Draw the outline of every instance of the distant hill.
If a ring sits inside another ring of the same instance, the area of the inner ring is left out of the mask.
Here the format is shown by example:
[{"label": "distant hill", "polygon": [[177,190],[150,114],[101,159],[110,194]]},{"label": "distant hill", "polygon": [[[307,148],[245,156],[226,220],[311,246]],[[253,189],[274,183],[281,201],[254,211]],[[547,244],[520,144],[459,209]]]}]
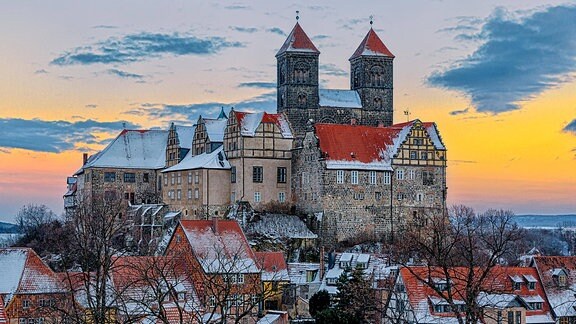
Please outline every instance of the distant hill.
[{"label": "distant hill", "polygon": [[18,226],[14,224],[4,222],[0,222],[0,233],[18,233]]},{"label": "distant hill", "polygon": [[534,214],[532,215],[526,214],[528,215],[515,215],[514,219],[518,224],[520,226],[526,228],[543,228],[576,227],[576,214],[554,215],[538,215]]}]

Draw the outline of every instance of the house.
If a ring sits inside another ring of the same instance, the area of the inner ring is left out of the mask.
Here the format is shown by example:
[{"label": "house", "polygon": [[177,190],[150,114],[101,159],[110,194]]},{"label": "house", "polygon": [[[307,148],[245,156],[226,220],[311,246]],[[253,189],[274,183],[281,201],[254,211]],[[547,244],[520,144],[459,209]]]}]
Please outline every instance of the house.
[{"label": "house", "polygon": [[[468,298],[466,290],[468,279],[468,268],[448,268],[448,276],[440,268],[419,266],[401,268],[393,290],[390,295],[390,299],[386,313],[386,318],[397,321],[405,321],[409,323],[458,323],[456,313],[463,314],[470,304],[465,302]],[[521,267],[509,267],[497,266],[491,270],[483,281],[468,286],[478,287],[479,291],[476,300],[477,309],[483,322],[488,323],[554,323],[553,315],[542,284],[535,268]],[[478,273],[473,280],[478,280],[481,272],[478,268]]]},{"label": "house", "polygon": [[547,296],[548,300],[557,319],[557,323],[564,324],[571,324],[576,323],[576,257],[572,256],[534,256],[530,265],[537,270]]},{"label": "house", "polygon": [[284,288],[290,283],[290,279],[287,266],[283,252],[255,252],[255,255],[262,273],[262,280],[264,296],[264,303],[263,308],[265,311],[276,310],[274,311],[282,310],[282,300]]},{"label": "house", "polygon": [[0,323],[37,323],[57,321],[63,320],[71,306],[72,296],[60,280],[57,274],[50,269],[31,248],[1,248],[0,255]]},{"label": "house", "polygon": [[165,255],[177,260],[175,267],[180,271],[188,273],[198,297],[198,301],[204,306],[206,319],[212,320],[221,316],[232,319],[242,318],[254,323],[261,308],[263,292],[262,287],[261,271],[258,265],[257,260],[241,228],[237,222],[232,220],[221,220],[215,217],[211,220],[181,220],[174,232],[168,244]]},{"label": "house", "polygon": [[434,123],[414,120],[410,122],[384,127],[364,126],[353,123],[349,125],[316,123],[305,135],[302,147],[295,150],[293,166],[294,179],[293,184],[296,209],[305,214],[320,215],[320,236],[327,245],[345,241],[391,238],[396,231],[409,224],[425,226],[427,215],[444,212],[446,201],[446,149]]}]

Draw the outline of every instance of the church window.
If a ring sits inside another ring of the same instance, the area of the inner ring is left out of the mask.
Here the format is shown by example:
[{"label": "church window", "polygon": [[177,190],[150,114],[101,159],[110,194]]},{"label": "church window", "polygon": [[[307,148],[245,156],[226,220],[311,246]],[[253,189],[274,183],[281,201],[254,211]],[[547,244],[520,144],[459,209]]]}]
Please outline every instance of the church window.
[{"label": "church window", "polygon": [[299,94],[298,95],[298,105],[301,107],[305,107],[307,102],[307,98],[306,94],[302,93],[301,93]]},{"label": "church window", "polygon": [[382,99],[378,97],[374,98],[374,108],[377,109],[381,109],[382,107]]},{"label": "church window", "polygon": [[375,86],[383,86],[384,80],[384,75],[383,70],[381,66],[375,66],[370,69],[370,85]]},{"label": "church window", "polygon": [[391,173],[389,172],[385,172],[384,174],[383,183],[388,185],[389,184],[391,183]]},{"label": "church window", "polygon": [[354,87],[359,87],[360,85],[360,75],[361,71],[360,68],[357,67],[354,71],[353,74],[353,83]]},{"label": "church window", "polygon": [[296,64],[294,71],[294,79],[295,83],[306,83],[308,82],[309,74],[309,68],[308,64],[300,62],[301,63]]},{"label": "church window", "polygon": [[281,63],[279,69],[279,84],[284,84],[285,80],[285,64],[283,63]]},{"label": "church window", "polygon": [[376,171],[370,171],[370,184],[375,185],[377,181],[375,180],[377,180],[377,176]]},{"label": "church window", "polygon": [[339,184],[343,184],[344,182],[344,170],[337,170],[337,183]]},{"label": "church window", "polygon": [[354,184],[358,184],[359,182],[358,175],[358,171],[351,171],[351,183]]}]

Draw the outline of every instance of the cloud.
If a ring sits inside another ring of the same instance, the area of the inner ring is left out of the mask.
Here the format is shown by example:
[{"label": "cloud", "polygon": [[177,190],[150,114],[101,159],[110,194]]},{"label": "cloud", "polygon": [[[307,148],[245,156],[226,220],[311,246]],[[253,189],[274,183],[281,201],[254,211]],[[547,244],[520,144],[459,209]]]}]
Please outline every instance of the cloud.
[{"label": "cloud", "polygon": [[323,74],[335,76],[347,76],[348,72],[340,68],[333,64],[320,64],[319,67],[320,72]]},{"label": "cloud", "polygon": [[283,36],[287,36],[287,34],[281,29],[277,27],[273,27],[266,30],[268,32],[277,34]]},{"label": "cloud", "polygon": [[91,109],[96,108],[99,106],[95,104],[87,104],[86,103],[85,108],[89,108]]},{"label": "cloud", "polygon": [[469,108],[465,108],[467,109],[460,110],[456,110],[449,112],[449,114],[454,116],[458,115],[467,114],[469,112]]},{"label": "cloud", "polygon": [[169,104],[143,103],[137,108],[123,113],[131,115],[144,115],[149,118],[158,119],[167,119],[172,120],[181,119],[185,119],[189,121],[195,121],[199,115],[208,116],[216,116],[223,106],[227,110],[232,107],[237,110],[257,112],[262,111],[276,111],[276,91],[272,91],[241,101],[229,103],[219,102],[211,102],[187,104]]},{"label": "cloud", "polygon": [[232,30],[245,33],[254,33],[258,31],[258,29],[254,27],[250,27],[234,26],[233,26],[228,27]]},{"label": "cloud", "polygon": [[486,21],[479,33],[470,37],[480,39],[483,43],[469,56],[456,63],[445,71],[436,71],[427,78],[431,85],[467,93],[478,112],[499,113],[519,109],[521,102],[528,100],[547,90],[570,80],[570,74],[576,71],[576,43],[573,36],[576,25],[576,6],[556,6],[532,13],[520,19],[510,18],[511,14],[502,9],[497,9]]},{"label": "cloud", "polygon": [[97,26],[93,26],[92,28],[97,29],[114,29],[118,28],[117,26],[109,25],[95,25]]},{"label": "cloud", "polygon": [[58,121],[48,121],[37,119],[4,118],[6,119],[0,119],[0,148],[9,149],[21,149],[42,152],[49,152],[56,153],[73,149],[78,146],[84,144],[99,144],[98,139],[91,133],[96,132],[101,132],[112,133],[122,129],[124,124],[129,128],[139,128],[139,126],[126,121],[104,122],[95,121],[91,119],[73,122],[60,120]]},{"label": "cloud", "polygon": [[576,119],[574,119],[563,128],[564,133],[565,132],[572,133],[574,135],[576,135]]},{"label": "cloud", "polygon": [[239,84],[239,87],[257,88],[261,88],[268,89],[275,88],[277,87],[276,83],[270,82],[245,82]]},{"label": "cloud", "polygon": [[108,72],[106,73],[117,76],[121,78],[132,79],[143,79],[144,77],[143,75],[131,73],[116,69],[110,69],[106,71]]},{"label": "cloud", "polygon": [[322,35],[317,35],[312,37],[312,40],[315,41],[320,41],[331,38],[331,37],[327,35],[324,35],[320,34]]},{"label": "cloud", "polygon": [[223,8],[227,9],[232,10],[238,10],[247,9],[251,8],[249,6],[241,5],[235,4],[237,5],[230,5]]},{"label": "cloud", "polygon": [[50,73],[46,70],[44,69],[41,69],[37,70],[33,73],[36,74],[46,74]]},{"label": "cloud", "polygon": [[165,55],[181,56],[184,55],[209,55],[217,53],[225,48],[238,47],[242,47],[243,43],[227,41],[224,37],[213,37],[201,38],[187,34],[175,33],[168,34],[143,32],[141,33],[125,35],[119,38],[112,37],[92,45],[75,48],[59,56],[51,61],[51,64],[60,66],[75,65],[106,64],[123,64],[161,57]]}]

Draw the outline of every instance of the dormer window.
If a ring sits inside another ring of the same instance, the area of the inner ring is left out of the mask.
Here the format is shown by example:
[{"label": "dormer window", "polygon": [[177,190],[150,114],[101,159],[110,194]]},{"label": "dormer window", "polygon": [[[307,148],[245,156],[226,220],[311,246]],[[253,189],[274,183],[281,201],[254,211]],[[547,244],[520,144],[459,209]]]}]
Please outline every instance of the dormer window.
[{"label": "dormer window", "polygon": [[552,275],[556,282],[559,288],[560,287],[567,287],[568,283],[568,279],[566,270],[562,268],[552,269]]},{"label": "dormer window", "polygon": [[513,290],[519,290],[521,289],[521,285],[523,281],[519,276],[515,275],[514,276],[510,276],[510,278],[512,282],[512,286]]},{"label": "dormer window", "polygon": [[567,276],[564,274],[560,274],[558,277],[558,285],[561,287],[566,287],[567,285]]}]

